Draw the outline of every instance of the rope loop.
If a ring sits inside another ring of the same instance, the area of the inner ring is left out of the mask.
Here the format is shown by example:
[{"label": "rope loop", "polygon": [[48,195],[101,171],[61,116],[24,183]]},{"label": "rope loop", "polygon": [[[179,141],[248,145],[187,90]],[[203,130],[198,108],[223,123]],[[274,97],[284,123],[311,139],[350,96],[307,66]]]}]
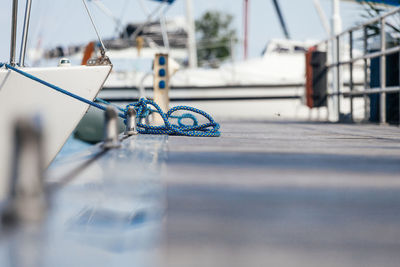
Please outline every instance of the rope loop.
[{"label": "rope loop", "polygon": [[[160,107],[154,101],[141,98],[138,102],[127,105],[125,110],[125,114],[130,106],[134,106],[136,110],[138,122],[137,124],[139,133],[144,134],[159,134],[174,135],[198,137],[216,137],[220,136],[219,125],[208,113],[193,107],[185,106],[177,106],[172,108],[165,114]],[[163,120],[164,125],[158,126],[153,126],[142,123],[142,119],[150,115],[152,113],[159,113]],[[180,115],[171,115],[174,113],[181,110],[188,111],[201,115],[207,119],[209,123],[199,124],[197,119],[194,115],[187,113]],[[186,124],[182,121],[185,119],[190,119],[193,124]],[[178,120],[178,124],[174,124],[170,122],[170,118]]]}]

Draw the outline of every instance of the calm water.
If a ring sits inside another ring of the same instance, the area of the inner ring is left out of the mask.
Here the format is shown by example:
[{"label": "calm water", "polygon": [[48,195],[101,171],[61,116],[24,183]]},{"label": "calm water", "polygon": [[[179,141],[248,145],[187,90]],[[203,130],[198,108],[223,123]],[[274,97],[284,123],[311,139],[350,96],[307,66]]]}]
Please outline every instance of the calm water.
[{"label": "calm water", "polygon": [[54,161],[55,162],[61,158],[77,153],[92,146],[92,145],[79,140],[74,138],[73,135],[71,135],[59,153]]}]

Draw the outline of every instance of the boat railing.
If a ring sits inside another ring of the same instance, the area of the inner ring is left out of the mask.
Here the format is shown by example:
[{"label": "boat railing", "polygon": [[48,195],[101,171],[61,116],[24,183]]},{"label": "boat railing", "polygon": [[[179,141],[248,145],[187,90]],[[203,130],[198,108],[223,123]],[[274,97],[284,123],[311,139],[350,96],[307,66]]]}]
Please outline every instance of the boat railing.
[{"label": "boat railing", "polygon": [[[388,35],[394,28],[393,24],[388,21],[395,16],[400,14],[400,8],[395,8],[384,14],[371,19],[363,23],[348,29],[325,40],[314,46],[319,50],[327,52],[328,56],[327,66],[328,76],[328,92],[327,97],[329,117],[333,121],[339,121],[341,117],[341,110],[346,99],[350,98],[350,117],[353,121],[354,103],[354,98],[360,97],[364,97],[364,120],[368,120],[370,115],[369,111],[370,105],[370,100],[369,95],[374,94],[379,94],[379,121],[383,124],[387,123],[386,104],[387,93],[396,93],[400,92],[400,86],[387,86],[387,67],[386,60],[387,56],[398,53],[400,56],[400,41],[388,47]],[[371,86],[370,76],[371,72],[371,59],[380,58],[379,69],[379,86],[375,87]],[[356,82],[363,85],[357,87],[354,77],[356,63],[358,68],[363,65],[362,77],[363,81]],[[348,84],[348,88],[344,88],[343,83],[343,76],[347,74]],[[372,47],[372,39],[376,44],[379,39],[379,46]],[[355,55],[355,51],[359,51],[359,55]],[[358,40],[363,43],[357,45]]]}]

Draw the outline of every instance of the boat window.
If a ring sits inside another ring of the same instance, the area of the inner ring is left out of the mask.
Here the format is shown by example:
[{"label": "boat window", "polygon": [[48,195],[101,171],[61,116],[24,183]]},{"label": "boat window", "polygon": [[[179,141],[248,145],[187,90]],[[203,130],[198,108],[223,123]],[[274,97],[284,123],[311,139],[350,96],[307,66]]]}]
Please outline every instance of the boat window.
[{"label": "boat window", "polygon": [[283,53],[287,53],[291,50],[289,48],[280,46],[277,46],[274,50],[274,52]]},{"label": "boat window", "polygon": [[294,49],[296,52],[306,52],[306,48],[301,46],[295,46]]}]

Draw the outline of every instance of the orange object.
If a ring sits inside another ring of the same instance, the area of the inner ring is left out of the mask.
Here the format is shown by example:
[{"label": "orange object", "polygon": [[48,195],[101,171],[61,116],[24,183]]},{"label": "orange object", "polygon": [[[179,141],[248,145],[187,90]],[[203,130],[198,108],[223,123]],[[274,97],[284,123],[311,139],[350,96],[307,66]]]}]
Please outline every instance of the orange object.
[{"label": "orange object", "polygon": [[95,46],[95,42],[91,42],[86,46],[82,60],[81,65],[87,65],[87,61],[91,58],[94,51]]}]

